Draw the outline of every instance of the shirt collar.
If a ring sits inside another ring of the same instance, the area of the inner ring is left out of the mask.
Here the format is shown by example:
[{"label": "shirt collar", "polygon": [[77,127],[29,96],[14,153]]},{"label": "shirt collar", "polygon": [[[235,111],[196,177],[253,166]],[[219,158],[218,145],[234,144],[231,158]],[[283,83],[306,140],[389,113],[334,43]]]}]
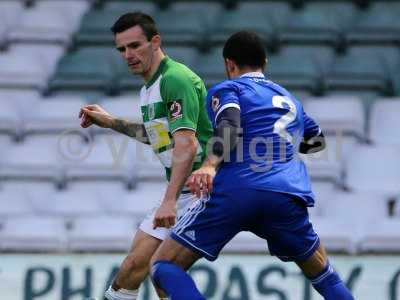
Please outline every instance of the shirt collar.
[{"label": "shirt collar", "polygon": [[249,72],[247,73],[246,73],[240,76],[240,78],[245,77],[250,77],[261,78],[265,78],[265,75],[263,73],[259,72]]}]

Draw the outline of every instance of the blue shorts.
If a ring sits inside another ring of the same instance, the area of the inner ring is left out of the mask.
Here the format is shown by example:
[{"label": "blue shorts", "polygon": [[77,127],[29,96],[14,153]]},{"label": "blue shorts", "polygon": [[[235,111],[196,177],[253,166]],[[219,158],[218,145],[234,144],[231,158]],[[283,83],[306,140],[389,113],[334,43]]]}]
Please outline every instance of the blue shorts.
[{"label": "blue shorts", "polygon": [[283,261],[304,261],[314,254],[319,245],[319,239],[310,222],[307,209],[303,202],[293,195],[270,191],[250,189],[238,189],[226,191],[215,191],[206,199],[197,201],[178,221],[174,227],[171,236],[176,241],[211,261],[215,260],[224,246],[240,231],[249,231],[266,240],[271,254],[275,255]]}]

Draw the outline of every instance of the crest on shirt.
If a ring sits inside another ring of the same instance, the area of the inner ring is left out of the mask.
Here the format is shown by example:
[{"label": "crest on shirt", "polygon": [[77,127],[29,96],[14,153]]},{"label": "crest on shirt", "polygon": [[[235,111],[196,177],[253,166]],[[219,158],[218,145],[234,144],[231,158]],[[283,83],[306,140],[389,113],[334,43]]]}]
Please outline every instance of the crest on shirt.
[{"label": "crest on shirt", "polygon": [[169,103],[168,104],[168,109],[171,121],[175,121],[177,119],[181,118],[183,115],[183,111],[182,100],[175,100]]},{"label": "crest on shirt", "polygon": [[212,109],[215,113],[220,107],[220,100],[217,96],[213,96],[212,99],[211,103]]},{"label": "crest on shirt", "polygon": [[148,106],[148,119],[151,120],[155,118],[155,108],[154,103],[150,104]]}]

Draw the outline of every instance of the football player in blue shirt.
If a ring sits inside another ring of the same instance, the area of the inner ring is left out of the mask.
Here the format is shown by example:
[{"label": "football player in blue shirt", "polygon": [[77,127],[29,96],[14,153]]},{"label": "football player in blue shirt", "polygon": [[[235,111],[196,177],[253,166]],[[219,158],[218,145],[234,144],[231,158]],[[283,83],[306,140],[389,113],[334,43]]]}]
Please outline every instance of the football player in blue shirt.
[{"label": "football player in blue shirt", "polygon": [[[195,194],[210,193],[209,197],[199,201],[175,224],[171,236],[164,241],[152,259],[152,275],[154,282],[174,300],[196,300],[205,299],[198,291],[193,281],[185,272],[200,256],[214,261],[223,247],[240,231],[249,231],[266,240],[271,254],[282,260],[295,262],[310,280],[317,291],[327,300],[353,300],[351,293],[330,265],[325,251],[309,220],[307,208],[314,205],[314,197],[305,165],[298,157],[298,153],[307,153],[319,151],[325,147],[323,135],[319,127],[304,111],[301,103],[282,87],[266,79],[263,74],[266,62],[266,56],[262,41],[254,32],[238,32],[228,39],[222,51],[229,79],[215,86],[208,92],[207,109],[214,128],[216,142],[212,145],[212,150],[202,167],[193,173],[187,184]],[[171,208],[176,204],[170,203]]]}]

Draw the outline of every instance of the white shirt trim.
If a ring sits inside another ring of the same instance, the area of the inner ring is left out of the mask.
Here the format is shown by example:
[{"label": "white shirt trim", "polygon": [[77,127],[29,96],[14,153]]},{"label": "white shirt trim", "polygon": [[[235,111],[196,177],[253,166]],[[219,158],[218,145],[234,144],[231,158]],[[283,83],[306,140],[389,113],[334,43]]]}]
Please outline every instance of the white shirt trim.
[{"label": "white shirt trim", "polygon": [[221,112],[228,108],[232,107],[236,108],[240,110],[240,106],[238,104],[234,103],[226,103],[228,104],[224,104],[218,111],[215,117],[215,118],[214,122],[216,123],[218,117]]},{"label": "white shirt trim", "polygon": [[240,78],[245,77],[252,77],[261,78],[265,78],[265,75],[263,73],[259,72],[249,72],[247,73],[246,73],[240,76]]}]

